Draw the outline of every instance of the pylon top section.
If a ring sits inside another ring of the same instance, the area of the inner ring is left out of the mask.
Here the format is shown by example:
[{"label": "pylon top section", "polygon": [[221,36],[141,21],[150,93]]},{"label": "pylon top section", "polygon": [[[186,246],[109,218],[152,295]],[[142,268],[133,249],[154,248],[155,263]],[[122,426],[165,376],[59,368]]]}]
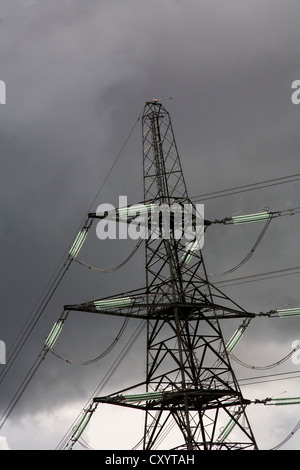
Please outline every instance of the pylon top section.
[{"label": "pylon top section", "polygon": [[145,104],[142,120],[143,151],[144,173],[144,200],[157,200],[164,202],[170,203],[173,199],[179,199],[188,200],[188,195],[186,185],[184,179],[180,160],[175,139],[170,116],[166,109],[156,99]]}]

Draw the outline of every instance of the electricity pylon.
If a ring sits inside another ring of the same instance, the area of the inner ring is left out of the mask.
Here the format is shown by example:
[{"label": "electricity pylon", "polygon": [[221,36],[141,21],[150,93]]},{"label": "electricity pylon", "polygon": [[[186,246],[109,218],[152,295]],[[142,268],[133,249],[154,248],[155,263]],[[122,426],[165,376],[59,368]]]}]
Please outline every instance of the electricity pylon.
[{"label": "electricity pylon", "polygon": [[[82,304],[65,306],[66,310],[76,310],[143,319],[147,326],[147,355],[145,380],[137,385],[104,397],[94,397],[94,403],[105,403],[145,410],[145,423],[142,444],[144,450],[157,448],[167,434],[174,434],[172,448],[188,450],[258,449],[244,408],[251,402],[244,398],[229,359],[229,344],[225,344],[220,324],[221,320],[232,318],[250,319],[254,314],[248,313],[210,283],[204,265],[199,237],[185,241],[183,237],[179,237],[173,220],[169,228],[168,237],[161,236],[165,227],[159,226],[159,236],[148,235],[145,239],[146,288],[104,299],[99,299]],[[142,120],[144,188],[144,203],[147,210],[156,205],[170,208],[175,205],[195,208],[189,198],[169,114],[161,104],[155,100],[145,104]],[[130,221],[134,221],[134,206],[125,209]],[[127,394],[123,392],[144,386],[143,393]],[[117,210],[117,219],[122,213],[125,208]],[[192,221],[198,220],[194,210]],[[95,214],[89,214],[95,218],[102,218]],[[204,220],[204,228],[210,223]]]}]

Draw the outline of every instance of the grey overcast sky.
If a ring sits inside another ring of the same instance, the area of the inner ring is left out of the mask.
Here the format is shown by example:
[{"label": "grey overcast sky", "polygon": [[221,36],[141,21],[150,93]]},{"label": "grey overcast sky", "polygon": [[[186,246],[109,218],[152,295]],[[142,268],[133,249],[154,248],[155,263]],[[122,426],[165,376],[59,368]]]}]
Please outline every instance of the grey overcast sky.
[{"label": "grey overcast sky", "polygon": [[[117,205],[119,195],[128,195],[129,203],[142,200],[142,150],[140,121],[134,126],[146,101],[157,97],[170,112],[190,197],[300,173],[300,107],[291,102],[293,80],[300,80],[300,6],[298,0],[153,0],[149,2],[138,0],[2,0],[0,8],[0,79],[6,83],[6,105],[0,105],[1,199],[1,298],[0,339],[6,343],[8,359],[42,295],[44,289],[90,209],[104,202]],[[131,324],[112,354],[90,366],[68,365],[49,353],[0,431],[0,449],[55,449],[107,372],[136,326]],[[143,286],[143,254],[141,250],[123,269],[111,274],[94,273],[74,262],[9,370],[1,365],[1,409],[3,413],[36,359],[53,324],[61,314],[63,305],[77,303]],[[252,323],[235,352],[239,359],[256,366],[271,365],[291,352],[293,342],[300,339],[299,319],[258,319]],[[299,267],[299,215],[274,219],[258,248],[247,264],[233,274],[232,278]],[[55,347],[58,352],[76,361],[84,361],[101,353],[114,340],[122,321],[72,311]],[[211,220],[238,213],[260,212],[266,206],[273,210],[300,206],[299,181],[205,200],[205,216]],[[296,269],[293,274],[224,287],[224,291],[245,308],[257,312],[280,308],[300,306],[299,274]],[[206,235],[203,252],[209,274],[221,273],[238,264],[251,249],[262,228],[258,223],[247,226],[212,226]],[[141,416],[103,406],[94,416],[83,438],[95,449],[132,448],[142,435]],[[260,448],[269,449],[280,443],[299,422],[300,406],[282,407],[250,405],[248,414]],[[262,371],[243,368],[233,363],[239,379],[291,371],[297,378],[249,385],[244,380],[242,391],[249,399],[299,395],[299,367],[289,358],[281,367]],[[132,248],[131,242],[99,242],[94,230],[81,255],[87,263],[104,268],[115,266],[127,256]],[[144,368],[145,338],[141,336],[104,390],[106,394],[142,379]],[[300,434],[296,434],[282,449],[300,449]],[[133,127],[132,134],[110,174],[110,170]],[[225,325],[224,336],[230,336],[236,325]]]}]

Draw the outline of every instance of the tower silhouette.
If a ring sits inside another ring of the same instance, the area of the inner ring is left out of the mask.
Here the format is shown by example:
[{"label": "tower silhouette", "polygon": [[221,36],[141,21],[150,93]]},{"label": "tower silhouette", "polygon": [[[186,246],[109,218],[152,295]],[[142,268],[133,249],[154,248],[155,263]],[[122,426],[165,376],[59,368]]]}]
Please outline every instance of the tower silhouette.
[{"label": "tower silhouette", "polygon": [[[253,316],[238,305],[209,281],[202,255],[200,239],[196,231],[198,209],[189,198],[174,135],[170,116],[162,104],[155,100],[145,104],[142,120],[144,197],[146,213],[144,228],[146,285],[144,289],[138,289],[105,299],[98,299],[81,304],[64,306],[66,310],[77,310],[142,319],[147,324],[146,375],[143,382],[103,397],[93,397],[94,404],[103,403],[139,409],[145,412],[144,434],[141,440],[142,449],[149,450],[159,447],[167,434],[174,434],[172,448],[187,450],[258,449],[246,413],[246,406],[251,402],[244,398],[229,359],[229,352],[235,341],[234,337],[226,344],[222,335],[221,320],[242,318],[245,322]],[[165,208],[170,215],[167,228],[158,213],[159,223],[153,232],[149,214],[154,207]],[[141,222],[141,208],[132,206],[127,208],[119,208],[116,212],[117,221],[125,213],[129,222]],[[180,237],[176,221],[175,206],[182,216],[183,228],[186,214],[190,216],[192,231]],[[203,220],[203,231],[209,225],[209,221]],[[180,212],[180,208],[187,208],[191,212]],[[90,218],[102,218],[96,214],[90,214]]]}]

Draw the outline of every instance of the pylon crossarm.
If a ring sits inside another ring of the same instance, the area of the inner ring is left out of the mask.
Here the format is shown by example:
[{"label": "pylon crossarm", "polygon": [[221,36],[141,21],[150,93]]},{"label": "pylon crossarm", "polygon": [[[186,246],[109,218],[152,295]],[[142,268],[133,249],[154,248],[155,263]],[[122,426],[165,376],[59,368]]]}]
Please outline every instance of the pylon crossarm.
[{"label": "pylon crossarm", "polygon": [[[189,409],[192,411],[205,411],[210,409],[214,409],[221,406],[225,408],[243,404],[246,405],[251,401],[243,399],[237,395],[235,391],[222,389],[200,389],[202,390],[188,389],[190,390],[164,391],[150,392],[141,394],[125,395],[119,394],[101,397],[94,397],[93,402],[96,403],[110,404],[122,406],[127,406],[147,410],[154,410],[162,407],[166,410],[170,410],[176,407],[176,409],[184,409],[184,398],[188,397]],[[233,400],[228,400],[231,396]]]},{"label": "pylon crossarm", "polygon": [[116,316],[149,320],[154,319],[166,320],[174,317],[176,308],[180,312],[180,316],[191,321],[242,318],[253,318],[257,316],[262,316],[251,312],[246,312],[218,305],[208,305],[202,302],[186,303],[155,302],[155,304],[147,302],[145,298],[124,297],[122,298],[97,300],[81,304],[69,305],[64,306],[65,310],[70,310]]},{"label": "pylon crossarm", "polygon": [[145,201],[130,205],[117,208],[107,211],[93,213],[89,213],[89,217],[92,219],[97,219],[104,220],[102,219],[112,220],[118,222],[125,222],[130,223],[134,221],[139,215],[149,215],[155,206],[155,203],[152,201]]},{"label": "pylon crossarm", "polygon": [[[145,220],[151,220],[151,216],[154,217],[161,211],[166,210],[166,205],[161,203],[160,198],[153,198],[153,199],[115,208],[107,211],[105,210],[101,210],[101,204],[98,212],[90,213],[88,215],[91,220],[95,219],[112,221],[131,224],[132,223],[141,224],[141,216],[145,216]],[[168,202],[167,206],[170,211],[170,216],[181,213],[185,215],[185,207],[193,208],[194,212],[197,212],[197,208],[195,208],[195,204],[187,197],[172,197]],[[198,218],[193,212],[191,215],[191,228],[195,229]],[[207,219],[203,219],[203,226],[209,226],[213,223]]]}]

